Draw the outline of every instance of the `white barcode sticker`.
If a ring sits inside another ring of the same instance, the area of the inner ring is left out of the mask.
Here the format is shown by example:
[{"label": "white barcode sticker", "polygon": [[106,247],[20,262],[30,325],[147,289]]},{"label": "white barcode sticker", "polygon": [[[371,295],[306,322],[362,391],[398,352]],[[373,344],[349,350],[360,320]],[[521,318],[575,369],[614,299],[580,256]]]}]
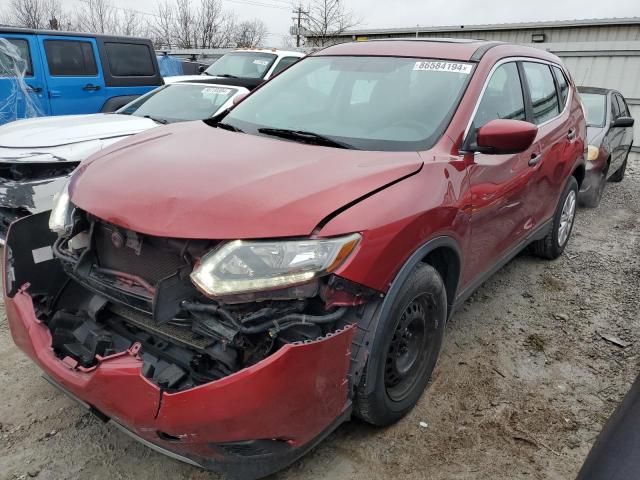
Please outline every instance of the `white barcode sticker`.
[{"label": "white barcode sticker", "polygon": [[437,61],[420,61],[415,63],[413,70],[416,71],[439,71],[457,73],[461,73],[467,75],[471,73],[473,64],[467,63],[451,62]]},{"label": "white barcode sticker", "polygon": [[203,96],[214,95],[228,95],[231,91],[231,89],[216,87],[208,87],[202,90],[202,92]]},{"label": "white barcode sticker", "polygon": [[37,249],[33,249],[32,252],[34,263],[37,264],[54,259],[53,258],[53,252],[51,246],[46,246]]},{"label": "white barcode sticker", "polygon": [[253,61],[253,64],[264,66],[268,65],[269,63],[269,61],[267,60],[257,59]]}]

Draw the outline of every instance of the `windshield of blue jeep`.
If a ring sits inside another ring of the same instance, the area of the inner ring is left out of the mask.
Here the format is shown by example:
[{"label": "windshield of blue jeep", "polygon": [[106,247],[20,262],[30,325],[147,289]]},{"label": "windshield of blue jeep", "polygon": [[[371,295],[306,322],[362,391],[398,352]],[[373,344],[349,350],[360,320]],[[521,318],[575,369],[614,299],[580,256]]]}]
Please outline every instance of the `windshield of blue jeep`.
[{"label": "windshield of blue jeep", "polygon": [[606,115],[606,94],[586,93],[580,93],[580,97],[587,111],[587,126],[604,126]]},{"label": "windshield of blue jeep", "polygon": [[455,110],[473,70],[472,63],[412,58],[376,57],[317,56],[302,60],[255,92],[223,119],[224,123],[250,134],[282,136],[282,130],[309,133],[327,138],[352,148],[367,150],[416,151],[430,148],[442,134]]},{"label": "windshield of blue jeep", "polygon": [[158,89],[132,102],[120,109],[117,113],[151,118],[159,121],[168,123],[181,121],[200,120],[206,119],[212,116],[237,92],[237,88],[207,84],[186,84],[174,83]]}]

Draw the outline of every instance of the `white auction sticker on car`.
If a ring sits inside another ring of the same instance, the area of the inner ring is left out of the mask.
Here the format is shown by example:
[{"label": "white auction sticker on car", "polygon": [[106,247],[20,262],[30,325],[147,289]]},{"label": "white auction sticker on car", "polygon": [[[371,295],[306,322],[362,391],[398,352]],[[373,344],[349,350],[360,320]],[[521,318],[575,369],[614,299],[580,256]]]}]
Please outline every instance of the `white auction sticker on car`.
[{"label": "white auction sticker on car", "polygon": [[227,88],[213,87],[207,87],[202,90],[202,94],[203,96],[216,95],[228,95],[232,90]]},{"label": "white auction sticker on car", "polygon": [[473,64],[467,63],[438,61],[420,61],[415,63],[413,70],[416,71],[440,71],[456,73],[461,73],[467,75],[471,73]]},{"label": "white auction sticker on car", "polygon": [[257,65],[265,66],[269,64],[269,62],[270,61],[266,60],[257,59],[252,62]]}]

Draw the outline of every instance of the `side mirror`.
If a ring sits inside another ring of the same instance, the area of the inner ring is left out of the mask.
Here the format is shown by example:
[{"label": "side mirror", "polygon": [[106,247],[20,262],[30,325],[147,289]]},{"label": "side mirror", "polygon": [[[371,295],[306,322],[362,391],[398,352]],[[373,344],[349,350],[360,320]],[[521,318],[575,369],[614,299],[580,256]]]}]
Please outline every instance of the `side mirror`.
[{"label": "side mirror", "polygon": [[630,117],[620,117],[613,121],[611,126],[612,128],[621,127],[633,127],[634,125],[634,118]]},{"label": "side mirror", "polygon": [[531,123],[517,120],[503,119],[497,119],[489,122],[480,128],[477,133],[476,147],[472,149],[481,153],[494,154],[511,154],[520,153],[528,149],[532,144],[536,137],[538,129],[537,126]]},{"label": "side mirror", "polygon": [[244,93],[240,94],[235,97],[234,98],[232,102],[233,106],[235,106],[245,99],[247,97],[248,93]]},{"label": "side mirror", "polygon": [[198,71],[201,75],[206,69],[205,66],[201,65],[198,67]]}]

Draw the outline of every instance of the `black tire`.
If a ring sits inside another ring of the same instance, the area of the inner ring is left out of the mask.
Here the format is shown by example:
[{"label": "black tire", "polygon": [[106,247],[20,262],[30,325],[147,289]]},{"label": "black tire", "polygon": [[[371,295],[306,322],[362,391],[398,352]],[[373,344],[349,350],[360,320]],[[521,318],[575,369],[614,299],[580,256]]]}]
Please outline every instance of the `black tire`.
[{"label": "black tire", "polygon": [[[562,255],[570,238],[575,221],[575,217],[578,189],[578,184],[576,178],[571,176],[561,196],[554,215],[551,229],[543,239],[534,242],[531,246],[534,253],[539,256],[546,259],[552,260],[556,259]],[[561,228],[563,220],[563,213],[568,197],[572,195],[574,203],[573,210],[569,224],[565,225],[564,231],[567,235],[563,240],[561,237]]]},{"label": "black tire", "polygon": [[623,181],[622,180],[624,179],[627,166],[628,154],[627,152],[627,156],[624,161],[620,168],[614,173],[613,173],[609,179],[612,182],[618,183]]},{"label": "black tire", "polygon": [[[357,389],[355,401],[355,414],[364,421],[379,426],[390,425],[403,417],[414,407],[427,385],[437,361],[443,338],[447,315],[447,295],[441,276],[432,266],[420,262],[404,282],[400,292],[394,300],[388,316],[381,318],[373,339],[369,358]],[[371,394],[365,391],[372,387]]]},{"label": "black tire", "polygon": [[581,205],[582,205],[588,208],[594,208],[598,207],[602,198],[606,185],[607,181],[607,177],[608,165],[601,173],[601,175],[598,184],[592,187],[587,193],[582,195],[579,197]]}]

